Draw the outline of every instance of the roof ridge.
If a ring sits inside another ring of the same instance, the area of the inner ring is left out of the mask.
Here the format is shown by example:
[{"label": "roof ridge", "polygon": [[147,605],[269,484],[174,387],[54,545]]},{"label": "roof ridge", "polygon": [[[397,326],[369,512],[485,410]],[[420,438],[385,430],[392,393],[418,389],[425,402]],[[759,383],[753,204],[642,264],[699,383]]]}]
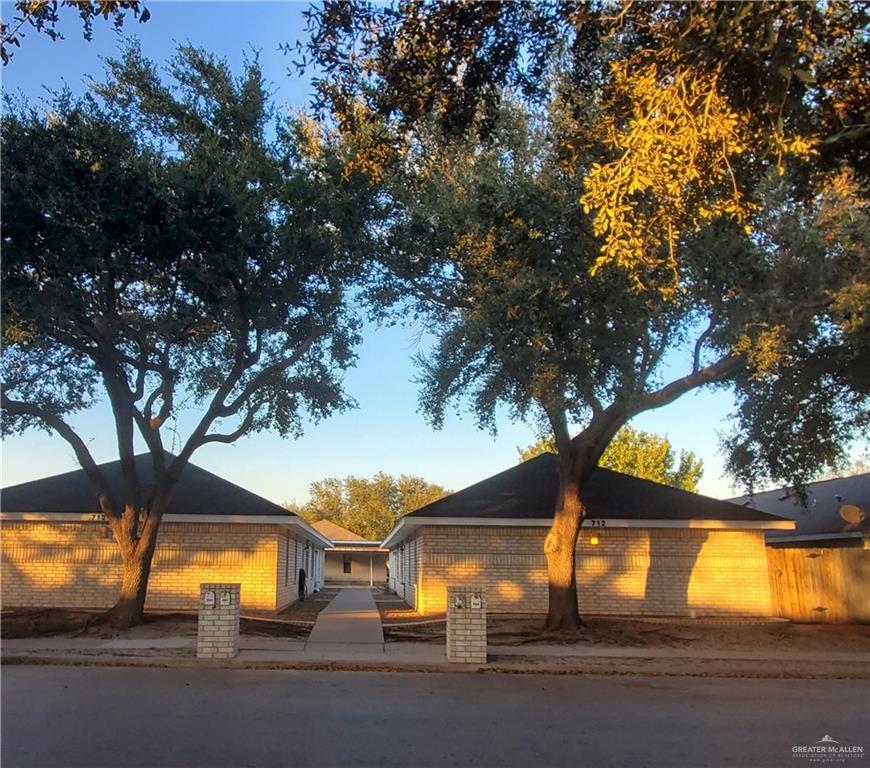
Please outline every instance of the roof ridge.
[{"label": "roof ridge", "polygon": [[[350,534],[351,538],[344,540],[351,541],[369,541],[369,540],[348,528],[340,524],[326,518],[320,518],[322,519],[310,524],[318,531],[318,526],[329,527],[334,529],[338,529],[346,534]],[[342,539],[337,539],[333,536],[327,536],[334,541]]]},{"label": "roof ridge", "polygon": [[[607,518],[647,520],[681,520],[704,519],[774,521],[784,519],[779,515],[748,508],[730,502],[599,466],[595,469],[583,491],[588,517],[595,519]],[[416,518],[435,517],[552,518],[558,486],[555,454],[547,452],[503,470],[409,513]]]},{"label": "roof ridge", "polygon": [[[259,515],[298,517],[296,513],[220,475],[188,461],[173,491],[168,510],[170,514]],[[98,502],[82,467],[72,470],[32,480],[2,488],[3,511],[81,513],[99,512]],[[123,486],[120,469],[121,459],[114,460],[99,464],[109,486],[116,495]],[[135,454],[134,459],[144,489],[153,484],[153,473],[149,460],[150,452]]]}]

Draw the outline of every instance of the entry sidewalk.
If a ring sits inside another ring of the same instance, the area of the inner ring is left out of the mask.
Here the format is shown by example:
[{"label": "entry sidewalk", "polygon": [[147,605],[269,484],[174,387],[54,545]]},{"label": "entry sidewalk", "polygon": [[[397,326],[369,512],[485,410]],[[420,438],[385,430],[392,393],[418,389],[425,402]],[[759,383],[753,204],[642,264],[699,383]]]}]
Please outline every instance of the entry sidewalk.
[{"label": "entry sidewalk", "polygon": [[337,595],[319,614],[314,627],[309,636],[307,646],[316,650],[322,646],[347,645],[378,645],[383,646],[384,642],[380,614],[369,588],[343,588]]}]

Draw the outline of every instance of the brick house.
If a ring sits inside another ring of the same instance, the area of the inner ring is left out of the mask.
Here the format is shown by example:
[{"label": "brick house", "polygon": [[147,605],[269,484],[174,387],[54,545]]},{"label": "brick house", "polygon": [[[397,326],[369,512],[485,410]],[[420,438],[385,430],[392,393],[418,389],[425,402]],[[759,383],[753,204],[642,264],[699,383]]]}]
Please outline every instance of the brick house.
[{"label": "brick house", "polygon": [[[309,592],[323,587],[324,551],[332,543],[292,512],[190,463],[185,469],[162,521],[150,576],[146,609],[196,609],[200,582],[241,582],[242,608],[250,610],[278,611],[298,599],[298,569],[305,568]],[[107,608],[116,601],[121,581],[120,551],[101,513],[83,469],[2,489],[2,607],[48,607]],[[136,456],[137,467],[144,489],[150,482],[151,462],[149,454]],[[109,485],[120,487],[120,461],[100,465]]]},{"label": "brick house", "polygon": [[[703,616],[768,616],[772,614],[764,531],[793,529],[794,521],[600,468],[583,491],[588,514],[578,541],[576,569],[580,613],[601,614]],[[440,613],[446,609],[446,585],[454,583],[484,585],[490,612],[533,613],[546,612],[548,595],[544,540],[551,522],[558,485],[556,457],[546,453],[408,514],[390,533],[381,545],[389,549],[390,587],[421,613]]]},{"label": "brick house", "polygon": [[371,587],[385,585],[387,577],[387,550],[381,548],[379,541],[368,540],[354,532],[326,519],[312,523],[313,528],[332,542],[331,547],[326,550],[325,556],[324,579],[326,584],[343,586],[362,585]]}]

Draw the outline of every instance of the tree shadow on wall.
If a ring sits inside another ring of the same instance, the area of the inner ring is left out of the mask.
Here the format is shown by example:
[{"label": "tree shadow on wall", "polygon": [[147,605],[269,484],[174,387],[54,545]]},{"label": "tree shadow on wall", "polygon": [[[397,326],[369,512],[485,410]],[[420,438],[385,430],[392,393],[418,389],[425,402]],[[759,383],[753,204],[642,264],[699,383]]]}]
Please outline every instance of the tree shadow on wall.
[{"label": "tree shadow on wall", "polygon": [[709,536],[707,530],[688,537],[668,535],[657,532],[649,537],[649,563],[644,594],[644,602],[650,614],[673,615],[691,615],[694,609],[690,606],[689,591],[692,577],[696,567],[699,555]]}]

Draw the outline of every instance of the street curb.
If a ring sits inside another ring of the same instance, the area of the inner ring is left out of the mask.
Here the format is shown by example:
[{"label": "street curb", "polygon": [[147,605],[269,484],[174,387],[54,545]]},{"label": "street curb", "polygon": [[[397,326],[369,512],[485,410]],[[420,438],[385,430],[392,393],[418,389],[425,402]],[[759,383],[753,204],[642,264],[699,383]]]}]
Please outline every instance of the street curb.
[{"label": "street curb", "polygon": [[537,665],[492,662],[486,665],[438,664],[391,662],[308,661],[200,660],[189,658],[142,658],[119,656],[102,656],[98,657],[17,655],[2,658],[2,666],[59,666],[137,668],[186,669],[280,670],[404,673],[497,674],[567,676],[632,676],[713,678],[722,679],[831,679],[870,680],[870,665],[865,664],[863,669],[821,669],[816,671],[757,669],[723,669],[709,668],[714,659],[705,660],[705,669],[692,669],[678,664],[686,660],[668,659],[676,663],[670,668],[645,668],[642,664],[661,661],[652,657],[633,659],[638,663],[607,666],[591,664],[561,665]]}]

